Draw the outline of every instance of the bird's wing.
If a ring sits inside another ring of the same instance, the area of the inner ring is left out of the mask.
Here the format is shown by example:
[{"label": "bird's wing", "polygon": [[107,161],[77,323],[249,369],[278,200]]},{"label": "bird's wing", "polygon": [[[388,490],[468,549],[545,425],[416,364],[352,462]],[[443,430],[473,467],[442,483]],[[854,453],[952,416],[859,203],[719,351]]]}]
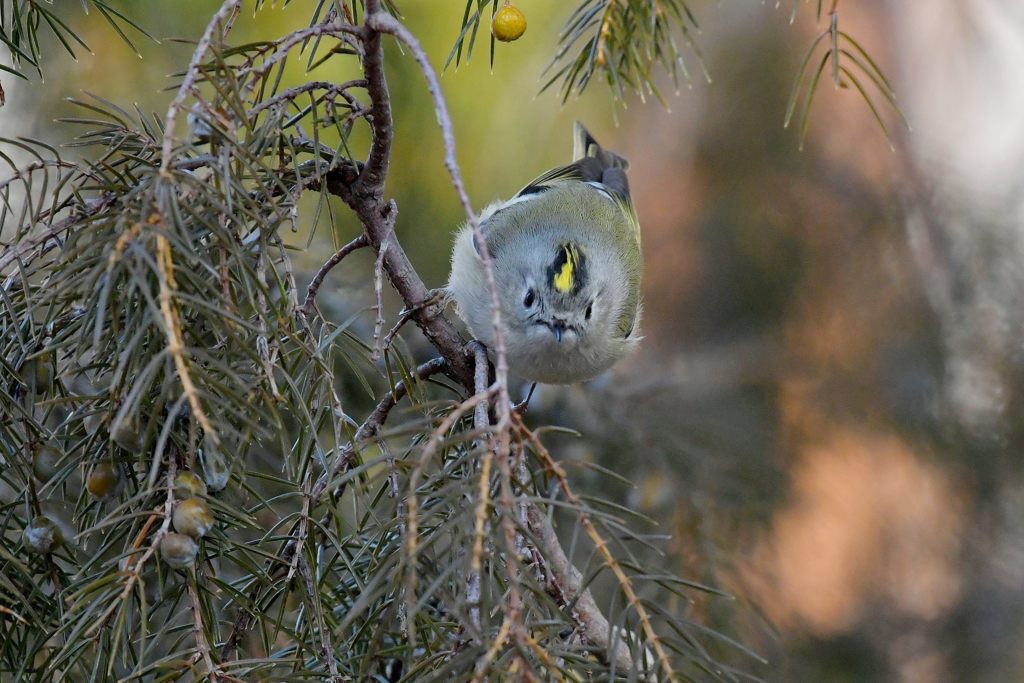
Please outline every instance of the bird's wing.
[{"label": "bird's wing", "polygon": [[522,188],[509,203],[524,201],[565,183],[582,182],[615,201],[633,229],[638,243],[640,238],[639,222],[632,203],[626,172],[629,163],[622,157],[603,148],[578,121],[574,129],[574,161],[570,164],[549,170]]}]

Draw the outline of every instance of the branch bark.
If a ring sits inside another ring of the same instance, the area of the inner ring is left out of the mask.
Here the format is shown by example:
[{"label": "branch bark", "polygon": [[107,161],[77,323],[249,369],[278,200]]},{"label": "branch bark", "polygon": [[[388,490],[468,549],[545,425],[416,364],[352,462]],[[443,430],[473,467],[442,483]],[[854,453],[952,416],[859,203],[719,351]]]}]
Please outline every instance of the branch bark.
[{"label": "branch bark", "polygon": [[[465,343],[454,326],[442,314],[440,304],[422,305],[431,300],[431,293],[417,273],[393,230],[397,211],[394,203],[383,200],[383,192],[389,166],[393,133],[390,95],[384,70],[381,34],[367,23],[362,28],[365,56],[363,65],[367,83],[366,87],[371,104],[368,116],[373,133],[370,152],[360,173],[354,178],[344,169],[326,174],[326,190],[343,200],[359,217],[371,246],[377,253],[386,239],[390,242],[382,264],[387,277],[410,310],[416,309],[412,317],[430,342],[448,361],[450,375],[470,391],[473,385],[473,367],[463,349]],[[379,0],[367,0],[367,16],[373,16],[381,10]]]},{"label": "branch bark", "polygon": [[[590,590],[583,588],[583,577],[566,555],[549,520],[537,506],[532,504],[527,506],[527,522],[530,530],[538,542],[537,553],[533,560],[543,568],[543,581],[548,594],[564,609],[568,609],[580,632],[587,641],[606,652],[611,652],[611,626],[596,603]],[[629,651],[620,638],[616,645],[613,659],[617,668],[624,672],[633,670],[633,663]]]}]

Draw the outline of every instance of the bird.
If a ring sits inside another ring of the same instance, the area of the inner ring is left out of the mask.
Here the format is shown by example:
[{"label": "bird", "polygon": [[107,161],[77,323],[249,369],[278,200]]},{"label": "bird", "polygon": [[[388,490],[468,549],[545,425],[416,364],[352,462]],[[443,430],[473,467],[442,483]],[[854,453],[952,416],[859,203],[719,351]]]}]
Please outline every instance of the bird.
[{"label": "bird", "polygon": [[[493,203],[480,214],[480,228],[490,257],[498,296],[502,332],[509,372],[529,382],[561,385],[581,383],[597,377],[633,350],[640,338],[642,260],[640,224],[629,193],[626,159],[602,147],[579,121],[573,128],[573,162],[541,174],[508,200]],[[471,223],[459,229],[453,244],[449,282],[446,289],[471,334],[494,354],[495,348],[491,293]]]}]

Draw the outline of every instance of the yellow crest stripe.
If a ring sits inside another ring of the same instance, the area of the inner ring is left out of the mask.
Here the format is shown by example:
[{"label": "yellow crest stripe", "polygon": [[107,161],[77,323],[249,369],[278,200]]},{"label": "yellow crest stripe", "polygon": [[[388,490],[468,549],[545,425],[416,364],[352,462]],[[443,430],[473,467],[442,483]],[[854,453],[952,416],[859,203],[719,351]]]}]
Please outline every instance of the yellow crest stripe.
[{"label": "yellow crest stripe", "polygon": [[557,292],[566,293],[573,289],[575,278],[575,273],[578,257],[575,247],[572,245],[563,246],[564,261],[560,269],[553,277],[552,283]]}]

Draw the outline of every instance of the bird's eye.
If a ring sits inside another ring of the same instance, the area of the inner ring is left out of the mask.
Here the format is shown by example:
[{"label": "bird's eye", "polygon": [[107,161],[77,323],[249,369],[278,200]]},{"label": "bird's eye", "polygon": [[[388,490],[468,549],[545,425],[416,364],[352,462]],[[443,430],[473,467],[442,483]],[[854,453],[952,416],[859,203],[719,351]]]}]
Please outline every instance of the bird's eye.
[{"label": "bird's eye", "polygon": [[588,305],[585,312],[585,317],[588,321],[591,319],[593,311],[593,301],[591,301]]},{"label": "bird's eye", "polygon": [[536,299],[535,293],[533,289],[529,289],[526,294],[523,303],[524,307],[528,308],[532,308],[535,303]]}]

